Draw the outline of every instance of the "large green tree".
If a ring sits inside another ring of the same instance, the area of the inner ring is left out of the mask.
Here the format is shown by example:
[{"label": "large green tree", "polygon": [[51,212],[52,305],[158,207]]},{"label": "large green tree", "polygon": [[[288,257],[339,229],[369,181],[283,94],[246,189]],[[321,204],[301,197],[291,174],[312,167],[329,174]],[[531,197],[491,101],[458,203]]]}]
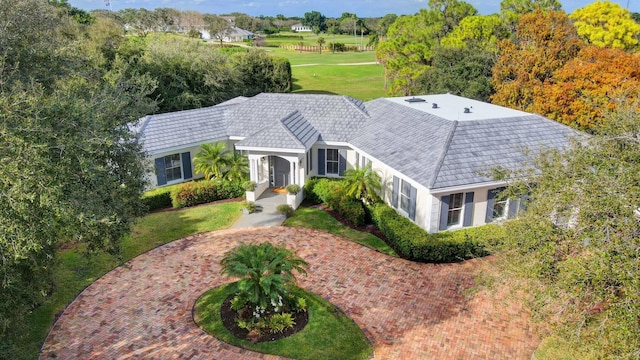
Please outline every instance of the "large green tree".
[{"label": "large green tree", "polygon": [[457,26],[461,20],[468,16],[476,15],[477,11],[470,5],[462,1],[454,0],[429,0],[430,10],[422,9],[416,15],[399,17],[390,27],[385,41],[380,42],[376,50],[376,57],[385,66],[386,80],[391,82],[387,92],[394,95],[410,95],[420,91],[420,80],[431,64],[433,50],[447,34]]},{"label": "large green tree", "polygon": [[[144,187],[143,178],[145,169],[139,143],[130,128],[141,116],[156,109],[147,96],[155,84],[146,76],[131,78],[101,67],[80,49],[89,49],[84,27],[93,25],[80,24],[51,5],[39,0],[16,0],[8,6],[6,2],[0,2],[1,31],[7,31],[0,39],[3,44],[0,61],[0,146],[0,279],[0,353],[7,358],[19,358],[20,353],[16,346],[22,339],[23,316],[44,300],[54,288],[50,276],[57,249],[66,242],[78,243],[89,252],[104,251],[117,254],[122,236],[128,232],[134,219],[142,210],[139,197]],[[39,62],[49,59],[45,66]]]},{"label": "large green tree", "polygon": [[535,160],[530,169],[512,175],[510,192],[527,194],[531,201],[520,219],[507,224],[508,233],[501,257],[506,270],[517,276],[523,283],[535,319],[539,320],[546,333],[558,336],[581,351],[585,358],[599,358],[636,359],[640,357],[640,117],[640,103],[626,102],[613,113],[605,115],[602,126],[593,137],[580,139],[564,152],[546,152]]},{"label": "large green tree", "polygon": [[326,31],[327,27],[326,26],[326,17],[318,11],[312,11],[304,13],[304,18],[303,23],[308,26],[311,26],[312,28],[316,28],[320,31]]},{"label": "large green tree", "polygon": [[437,47],[433,54],[432,65],[420,79],[423,93],[431,94],[436,93],[449,93],[482,101],[488,101],[493,93],[493,87],[491,83],[492,71],[497,55],[486,47],[475,45],[471,45],[458,48]]}]

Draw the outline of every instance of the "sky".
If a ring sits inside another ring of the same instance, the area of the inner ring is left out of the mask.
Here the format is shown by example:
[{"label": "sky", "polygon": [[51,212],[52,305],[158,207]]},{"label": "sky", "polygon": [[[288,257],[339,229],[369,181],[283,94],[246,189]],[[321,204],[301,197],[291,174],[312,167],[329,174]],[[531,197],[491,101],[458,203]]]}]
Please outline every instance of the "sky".
[{"label": "sky", "polygon": [[[344,12],[354,13],[359,17],[381,17],[389,13],[400,15],[414,14],[423,8],[427,8],[428,0],[352,0],[343,2],[332,0],[194,0],[110,0],[111,10],[116,11],[126,8],[145,8],[149,10],[160,7],[165,7],[183,10],[195,10],[202,13],[219,14],[225,14],[233,12],[245,13],[252,16],[264,15],[271,16],[282,14],[288,17],[298,16],[303,17],[305,12],[318,11],[328,17],[339,17]],[[499,12],[500,1],[466,0],[471,4],[482,14],[486,15]],[[106,9],[105,0],[67,0],[71,5],[85,10]],[[594,2],[596,0],[560,0],[564,10],[568,13]],[[640,12],[640,0],[611,0],[632,12]]]}]

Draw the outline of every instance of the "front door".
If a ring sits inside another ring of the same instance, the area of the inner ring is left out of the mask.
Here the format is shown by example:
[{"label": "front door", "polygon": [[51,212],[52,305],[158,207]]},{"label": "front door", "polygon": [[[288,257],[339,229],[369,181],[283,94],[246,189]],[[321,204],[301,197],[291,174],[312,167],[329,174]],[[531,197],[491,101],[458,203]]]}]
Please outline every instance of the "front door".
[{"label": "front door", "polygon": [[272,178],[272,186],[277,187],[285,187],[289,184],[290,169],[290,165],[288,161],[282,158],[273,155],[271,164],[272,164],[271,172],[273,177]]}]

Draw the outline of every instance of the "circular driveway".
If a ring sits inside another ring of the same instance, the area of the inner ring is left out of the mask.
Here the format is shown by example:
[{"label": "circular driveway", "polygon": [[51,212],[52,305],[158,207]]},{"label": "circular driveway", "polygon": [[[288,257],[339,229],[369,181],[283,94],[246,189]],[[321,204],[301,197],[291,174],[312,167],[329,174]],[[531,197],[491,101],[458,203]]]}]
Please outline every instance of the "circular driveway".
[{"label": "circular driveway", "polygon": [[503,289],[473,291],[475,276],[486,260],[480,259],[457,264],[419,264],[387,256],[330,234],[314,230],[282,227],[270,227],[219,231],[196,235],[175,241],[141,255],[108,273],[91,285],[68,306],[53,327],[43,347],[40,359],[123,359],[136,358],[175,359],[274,359],[278,357],[255,353],[226,344],[204,333],[192,320],[192,309],[197,298],[208,289],[231,281],[220,274],[219,261],[225,253],[241,243],[269,241],[273,243],[284,243],[309,263],[308,276],[299,276],[300,285],[324,297],[347,313],[362,329],[375,348],[375,359],[529,359],[539,341],[529,324],[529,318],[520,305],[504,296],[496,297],[495,293],[506,293]]}]

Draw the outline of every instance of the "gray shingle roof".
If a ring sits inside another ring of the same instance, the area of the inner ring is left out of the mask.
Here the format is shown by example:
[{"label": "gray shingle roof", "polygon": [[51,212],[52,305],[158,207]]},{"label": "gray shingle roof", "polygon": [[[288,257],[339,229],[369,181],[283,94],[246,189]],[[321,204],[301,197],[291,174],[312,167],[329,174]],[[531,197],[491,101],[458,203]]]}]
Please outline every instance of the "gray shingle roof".
[{"label": "gray shingle roof", "polygon": [[139,131],[144,150],[150,153],[158,152],[165,149],[184,146],[205,141],[215,141],[227,139],[226,124],[227,123],[225,113],[230,105],[219,105],[211,107],[154,115],[149,115],[141,119],[139,127]]},{"label": "gray shingle roof", "polygon": [[305,94],[270,94],[262,93],[251,98],[240,106],[230,109],[228,117],[229,121],[228,132],[230,136],[248,137],[255,133],[256,129],[261,129],[271,126],[293,112],[298,111],[320,134],[322,140],[344,142],[348,140],[369,118],[363,102],[344,96]]},{"label": "gray shingle roof", "polygon": [[394,103],[385,99],[379,99],[368,102],[366,105],[372,118],[370,122],[361,129],[360,134],[351,139],[350,143],[410,178],[426,186],[432,175],[436,170],[440,157],[443,152],[454,123],[429,114]]},{"label": "gray shingle roof", "polygon": [[568,145],[568,138],[579,136],[579,132],[561,124],[538,115],[532,115],[527,116],[466,122],[459,122],[443,157],[440,168],[427,186],[433,189],[485,182],[493,179],[478,174],[499,166],[513,169],[526,163],[531,160],[524,149],[530,150],[533,155],[544,149],[556,148],[561,149]]},{"label": "gray shingle roof", "polygon": [[300,112],[295,111],[277,123],[265,128],[238,142],[235,146],[244,147],[254,147],[284,149],[298,149],[307,150],[319,139],[319,132],[304,118]]},{"label": "gray shingle roof", "polygon": [[[401,99],[378,99],[365,103],[345,96],[301,94],[260,94],[251,98],[239,97],[213,107],[147,116],[132,130],[141,133],[144,149],[151,153],[207,141],[223,140],[232,137],[243,137],[238,146],[283,149],[308,149],[318,140],[349,143],[376,158],[411,179],[430,189],[476,184],[492,180],[479,174],[497,166],[512,168],[528,160],[523,151],[524,147],[536,152],[543,148],[558,148],[568,145],[567,138],[581,134],[568,127],[538,115],[524,113],[520,116],[511,112],[512,117],[505,117],[500,108],[497,114],[503,118],[491,118],[492,111],[497,111],[491,104],[475,105],[473,111],[478,115],[486,106],[482,120],[458,120],[445,119],[437,115],[438,110],[426,111]],[[438,95],[445,98],[437,100],[446,105],[445,100],[456,103],[452,95]]]}]

